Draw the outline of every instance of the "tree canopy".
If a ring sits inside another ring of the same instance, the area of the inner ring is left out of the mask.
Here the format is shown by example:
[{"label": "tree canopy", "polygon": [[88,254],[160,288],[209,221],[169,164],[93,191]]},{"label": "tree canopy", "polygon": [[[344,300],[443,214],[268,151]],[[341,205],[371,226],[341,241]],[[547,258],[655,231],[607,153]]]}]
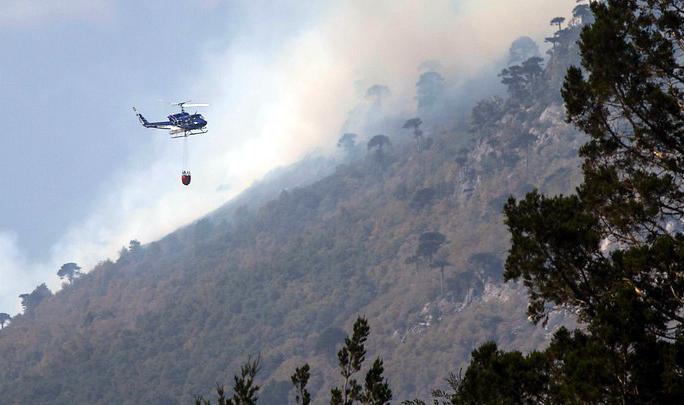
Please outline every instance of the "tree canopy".
[{"label": "tree canopy", "polygon": [[365,96],[368,98],[373,99],[378,105],[382,104],[383,99],[391,95],[391,91],[387,86],[379,84],[375,84],[367,89]]},{"label": "tree canopy", "polygon": [[417,94],[416,96],[418,107],[417,109],[430,108],[438,104],[441,100],[445,90],[444,79],[438,72],[432,71],[427,71],[429,72],[422,73],[416,85]]},{"label": "tree canopy", "polygon": [[508,92],[513,100],[517,102],[527,101],[528,102],[532,99],[531,96],[539,80],[543,74],[543,70],[542,65],[543,59],[539,57],[533,57],[528,59],[519,65],[514,65],[502,70],[500,76],[503,84],[507,86]]},{"label": "tree canopy", "polygon": [[346,150],[351,150],[356,144],[356,142],[357,134],[353,133],[343,133],[338,140],[337,145],[338,147],[342,147]]},{"label": "tree canopy", "polygon": [[513,41],[510,47],[509,52],[509,64],[518,64],[523,62],[527,60],[532,57],[539,57],[540,55],[539,49],[535,41],[531,38],[527,36],[522,36]]},{"label": "tree canopy", "polygon": [[38,286],[30,293],[23,294],[19,295],[21,302],[22,307],[25,313],[27,313],[33,310],[43,301],[53,295],[51,291],[44,282]]},{"label": "tree canopy", "polygon": [[431,231],[422,233],[419,238],[418,245],[416,249],[416,256],[425,259],[431,266],[434,256],[441,247],[448,242],[445,236],[439,232]]},{"label": "tree canopy", "polygon": [[76,263],[70,262],[62,265],[56,274],[62,279],[67,279],[71,283],[74,279],[79,277],[82,273],[80,272],[81,268]]},{"label": "tree canopy", "polygon": [[423,133],[420,127],[423,123],[420,118],[416,117],[417,118],[412,118],[406,121],[402,127],[404,129],[412,129],[416,144],[417,149],[420,153],[424,147],[423,143]]}]

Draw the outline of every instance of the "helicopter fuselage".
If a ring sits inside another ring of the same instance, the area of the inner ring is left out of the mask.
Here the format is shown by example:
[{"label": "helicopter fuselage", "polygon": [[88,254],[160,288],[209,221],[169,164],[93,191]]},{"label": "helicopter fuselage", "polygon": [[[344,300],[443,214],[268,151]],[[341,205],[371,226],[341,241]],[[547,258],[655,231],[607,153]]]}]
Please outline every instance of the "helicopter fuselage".
[{"label": "helicopter fuselage", "polygon": [[184,111],[167,116],[168,121],[156,122],[148,122],[141,114],[136,111],[136,113],[142,125],[147,128],[151,128],[168,130],[170,135],[174,138],[191,136],[206,133],[207,120],[199,113],[191,114]]},{"label": "helicopter fuselage", "polygon": [[202,129],[207,125],[207,121],[203,117],[201,114],[190,114],[186,112],[180,112],[182,113],[173,114],[168,116],[169,122],[173,125],[177,127],[181,128],[185,130],[191,130]]}]

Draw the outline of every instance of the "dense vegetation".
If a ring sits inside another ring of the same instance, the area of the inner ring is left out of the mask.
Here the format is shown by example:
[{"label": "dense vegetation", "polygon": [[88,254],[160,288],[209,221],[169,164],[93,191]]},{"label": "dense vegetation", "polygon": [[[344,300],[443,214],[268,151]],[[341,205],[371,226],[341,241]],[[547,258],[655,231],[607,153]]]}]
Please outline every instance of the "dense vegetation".
[{"label": "dense vegetation", "polygon": [[[73,262],[59,270],[69,283],[54,296],[43,285],[25,296],[25,311],[0,332],[0,396],[12,403],[189,403],[199,394],[209,398],[212,382],[222,382],[248,358],[234,381],[232,396],[219,384],[218,403],[282,404],[287,397],[297,403],[384,404],[391,398],[426,397],[448,370],[464,370],[447,378],[447,390],[434,390],[435,403],[682,403],[682,271],[684,240],[682,233],[682,147],[681,42],[684,15],[677,1],[610,1],[578,5],[570,22],[554,17],[549,58],[545,65],[527,39],[516,40],[511,50],[512,63],[499,75],[508,94],[484,99],[474,107],[468,129],[439,115],[445,79],[433,70],[417,78],[418,117],[404,117],[367,136],[367,156],[358,157],[360,135],[345,132],[338,140],[346,161],[324,179],[282,192],[269,202],[273,186],[259,186],[241,199],[186,228],[148,245],[132,243],[115,262],[106,261],[84,276]],[[375,85],[367,91],[377,105],[392,93],[385,86]],[[587,138],[562,121],[564,117],[586,134]],[[572,313],[584,326],[573,331]],[[363,366],[368,352],[377,360]],[[576,194],[566,195],[583,179]],[[351,334],[343,332],[355,321]]]},{"label": "dense vegetation", "polygon": [[574,195],[548,197],[532,191],[521,202],[511,198],[505,206],[506,222],[513,238],[504,275],[507,280],[523,280],[529,295],[528,315],[536,322],[546,320],[551,309],[560,306],[574,310],[586,327],[571,332],[563,327],[554,334],[549,348],[527,354],[500,351],[494,343],[485,344],[473,352],[471,363],[463,375],[449,380],[452,392],[435,392],[436,398],[450,404],[511,403],[682,403],[684,399],[684,278],[684,235],[681,227],[684,216],[684,109],[682,49],[684,10],[680,1],[609,1],[591,4],[595,22],[582,31],[580,43],[582,66],[569,68],[562,91],[569,120],[591,137],[580,151],[584,180]]}]

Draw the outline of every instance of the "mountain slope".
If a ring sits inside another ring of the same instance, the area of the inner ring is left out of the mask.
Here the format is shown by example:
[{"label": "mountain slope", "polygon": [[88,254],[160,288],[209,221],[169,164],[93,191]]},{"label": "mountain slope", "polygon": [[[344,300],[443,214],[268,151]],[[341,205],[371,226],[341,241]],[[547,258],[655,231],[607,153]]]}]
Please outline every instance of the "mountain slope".
[{"label": "mountain slope", "polygon": [[[500,209],[509,195],[520,196],[536,186],[546,192],[570,192],[579,175],[576,151],[583,139],[565,123],[558,99],[559,72],[569,59],[556,53],[524,102],[511,96],[483,130],[474,135],[458,130],[425,129],[433,147],[418,153],[408,134],[398,129],[389,134],[393,144],[381,161],[374,152],[338,167],[331,175],[305,186],[285,191],[271,201],[243,199],[157,242],[123,252],[116,262],[103,262],[85,276],[16,320],[0,334],[0,396],[4,403],[63,404],[84,403],[167,404],[190,403],[194,394],[206,394],[215,382],[225,382],[249,355],[260,353],[265,365],[259,381],[265,383],[262,399],[287,396],[289,375],[303,362],[310,362],[314,376],[310,386],[318,404],[323,402],[336,376],[335,348],[357,315],[366,314],[372,328],[368,357],[382,355],[396,397],[401,399],[427,394],[450,371],[463,366],[474,346],[493,339],[502,347],[528,350],[542,346],[555,326],[568,321],[567,315],[557,311],[546,328],[532,326],[525,316],[526,296],[519,286],[501,283],[502,262],[509,244]],[[446,293],[441,297],[439,270],[412,261],[421,232],[440,231],[450,241],[441,253],[454,266],[446,268]]]}]

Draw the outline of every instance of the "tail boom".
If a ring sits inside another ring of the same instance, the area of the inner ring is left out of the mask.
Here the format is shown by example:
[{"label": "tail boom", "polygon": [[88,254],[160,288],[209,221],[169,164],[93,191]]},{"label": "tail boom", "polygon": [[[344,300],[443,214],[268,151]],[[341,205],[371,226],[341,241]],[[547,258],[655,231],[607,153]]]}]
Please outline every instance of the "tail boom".
[{"label": "tail boom", "polygon": [[170,122],[150,122],[147,120],[145,118],[141,113],[140,114],[134,106],[133,109],[140,122],[144,127],[148,128],[165,129],[169,129],[174,128],[174,125]]}]

